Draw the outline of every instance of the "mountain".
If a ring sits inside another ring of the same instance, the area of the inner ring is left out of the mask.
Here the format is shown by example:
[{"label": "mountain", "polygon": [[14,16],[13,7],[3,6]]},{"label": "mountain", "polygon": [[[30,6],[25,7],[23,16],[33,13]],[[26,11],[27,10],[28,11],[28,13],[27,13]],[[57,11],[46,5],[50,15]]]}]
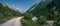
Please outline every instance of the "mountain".
[{"label": "mountain", "polygon": [[6,21],[15,17],[18,17],[22,15],[19,11],[15,11],[15,9],[10,8],[9,5],[0,3],[0,23],[2,23]]},{"label": "mountain", "polygon": [[[36,5],[36,4],[31,7],[26,13],[30,13],[40,19],[38,20],[38,24],[39,22],[42,23],[47,20],[53,20],[54,22],[54,26],[60,26],[59,23],[60,25],[59,21],[60,23],[60,0],[41,0],[41,2]],[[43,22],[41,22],[41,21],[42,21]]]},{"label": "mountain", "polygon": [[40,17],[38,16],[45,14],[44,12],[46,12],[46,9],[45,8],[53,1],[51,0],[42,0],[41,2],[34,5],[26,12],[32,13],[34,16]]}]

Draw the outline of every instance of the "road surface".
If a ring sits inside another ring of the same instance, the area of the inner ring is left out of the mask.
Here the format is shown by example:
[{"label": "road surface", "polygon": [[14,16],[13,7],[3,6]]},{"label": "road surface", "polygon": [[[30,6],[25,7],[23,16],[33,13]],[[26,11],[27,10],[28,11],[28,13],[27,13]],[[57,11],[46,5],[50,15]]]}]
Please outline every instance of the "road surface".
[{"label": "road surface", "polygon": [[[22,24],[21,24],[21,20],[23,17],[18,17],[11,20],[10,20],[2,24],[2,25],[0,25],[0,26],[22,26]],[[49,26],[49,25],[52,26],[52,25],[54,21],[47,21],[47,23],[48,23],[46,26]],[[48,25],[48,24],[50,24]]]},{"label": "road surface", "polygon": [[15,18],[6,22],[1,25],[0,26],[21,26],[21,22],[20,21],[22,17],[18,17],[16,18]]}]

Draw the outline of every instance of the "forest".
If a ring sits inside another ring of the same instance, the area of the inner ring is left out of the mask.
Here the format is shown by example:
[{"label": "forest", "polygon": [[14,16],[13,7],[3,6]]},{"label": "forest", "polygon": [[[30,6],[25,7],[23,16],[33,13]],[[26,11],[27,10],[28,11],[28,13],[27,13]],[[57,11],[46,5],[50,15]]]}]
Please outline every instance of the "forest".
[{"label": "forest", "polygon": [[[13,18],[17,17],[24,16],[24,19],[22,19],[23,21],[22,22],[23,26],[45,26],[47,23],[47,21],[54,21],[53,25],[51,26],[60,26],[60,0],[44,0],[46,1],[41,0],[41,2],[35,4],[30,8],[23,14],[18,11],[16,11],[13,9],[9,8],[9,6],[8,5],[4,6],[2,5],[4,4],[0,3],[0,24],[1,24]],[[39,19],[35,20],[37,21],[33,21],[31,20],[34,16]]]}]

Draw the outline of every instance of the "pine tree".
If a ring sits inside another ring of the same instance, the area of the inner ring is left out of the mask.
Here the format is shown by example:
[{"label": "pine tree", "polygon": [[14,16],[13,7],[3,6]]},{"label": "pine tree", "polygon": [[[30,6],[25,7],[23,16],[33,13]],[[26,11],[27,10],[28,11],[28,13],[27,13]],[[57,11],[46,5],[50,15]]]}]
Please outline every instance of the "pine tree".
[{"label": "pine tree", "polygon": [[[46,18],[45,20],[54,20],[54,24],[57,24],[55,26],[58,26],[58,23],[60,19],[60,16],[59,15],[60,15],[60,0],[41,0],[41,2],[40,3],[38,3],[37,4],[31,7],[31,9],[28,10],[28,12],[39,18],[40,19],[37,21],[41,23],[42,22],[41,19],[43,20],[43,18]],[[44,15],[45,17],[43,17]],[[42,16],[42,19],[41,16]],[[40,21],[41,21],[41,22]],[[60,23],[59,23],[60,24]],[[60,26],[60,25],[59,26]]]}]

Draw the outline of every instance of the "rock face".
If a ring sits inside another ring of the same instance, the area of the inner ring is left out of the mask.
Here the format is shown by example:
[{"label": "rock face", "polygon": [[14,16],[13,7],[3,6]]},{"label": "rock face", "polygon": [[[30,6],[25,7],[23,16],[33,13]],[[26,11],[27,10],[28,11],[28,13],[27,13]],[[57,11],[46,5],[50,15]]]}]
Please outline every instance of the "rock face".
[{"label": "rock face", "polygon": [[54,21],[47,21],[47,22],[48,25],[46,26],[50,25],[48,26],[53,26]]},{"label": "rock face", "polygon": [[1,25],[2,26],[21,26],[21,22],[20,21],[22,17],[17,17],[19,18],[15,18],[6,22]]},{"label": "rock face", "polygon": [[45,22],[48,22],[42,26],[53,26],[54,21],[50,20]]}]

